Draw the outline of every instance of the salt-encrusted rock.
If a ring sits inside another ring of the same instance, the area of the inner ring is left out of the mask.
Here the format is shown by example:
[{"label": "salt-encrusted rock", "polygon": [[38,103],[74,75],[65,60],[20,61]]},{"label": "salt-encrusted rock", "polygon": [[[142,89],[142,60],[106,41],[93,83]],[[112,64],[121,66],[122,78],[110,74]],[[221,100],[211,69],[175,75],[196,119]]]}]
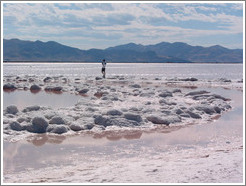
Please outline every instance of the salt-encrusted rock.
[{"label": "salt-encrusted rock", "polygon": [[201,91],[195,91],[187,93],[185,96],[190,96],[199,95],[207,93],[208,93],[210,92],[203,90],[199,90]]},{"label": "salt-encrusted rock", "polygon": [[63,89],[63,87],[59,86],[54,87],[50,86],[47,86],[47,88],[46,86],[44,90],[49,92],[53,92],[51,91],[56,92],[61,92]]},{"label": "salt-encrusted rock", "polygon": [[172,97],[172,95],[173,97],[172,92],[166,91],[164,91],[158,95],[161,97]]},{"label": "salt-encrusted rock", "polygon": [[224,104],[226,105],[223,105],[221,109],[224,111],[232,108],[229,104]]},{"label": "salt-encrusted rock", "polygon": [[142,117],[139,115],[130,113],[126,113],[125,115],[124,113],[124,117],[129,120],[133,120],[139,122],[143,121],[142,120]]},{"label": "salt-encrusted rock", "polygon": [[224,82],[232,82],[232,81],[225,78],[220,78],[219,81]]},{"label": "salt-encrusted rock", "polygon": [[117,116],[115,115],[120,116],[123,114],[121,111],[114,109],[107,111],[107,115],[110,115]]},{"label": "salt-encrusted rock", "polygon": [[105,127],[112,125],[109,121],[109,118],[108,117],[104,117],[100,115],[95,115],[94,118],[94,123],[98,125],[101,125]]},{"label": "salt-encrusted rock", "polygon": [[45,77],[43,81],[45,82],[49,82],[53,79],[50,77],[46,77],[46,79]]},{"label": "salt-encrusted rock", "polygon": [[207,114],[213,114],[217,112],[215,111],[213,106],[205,105],[197,105],[199,106],[195,106],[194,108],[200,111],[202,111],[206,113]]},{"label": "salt-encrusted rock", "polygon": [[174,93],[181,93],[181,90],[179,89],[175,89],[171,92]]},{"label": "salt-encrusted rock", "polygon": [[74,131],[79,131],[84,130],[84,127],[83,126],[76,123],[73,123],[69,125],[70,129]]},{"label": "salt-encrusted rock", "polygon": [[84,111],[94,112],[100,110],[94,107],[88,107],[84,109],[86,110]]},{"label": "salt-encrusted rock", "polygon": [[105,130],[105,127],[101,125],[96,125],[90,130],[93,132],[99,132]]},{"label": "salt-encrusted rock", "polygon": [[110,118],[108,122],[112,125],[114,126],[125,127],[130,127],[139,126],[140,124],[141,123],[133,120],[129,120],[124,118]]},{"label": "salt-encrusted rock", "polygon": [[63,90],[63,87],[59,86],[57,86],[53,88],[53,91],[59,92]]},{"label": "salt-encrusted rock", "polygon": [[192,99],[197,100],[207,99],[208,101],[213,100],[220,99],[224,101],[230,101],[230,99],[222,97],[222,96],[215,94],[203,94],[201,95],[196,95],[192,97]]},{"label": "salt-encrusted rock", "polygon": [[68,132],[69,128],[67,126],[63,125],[57,125],[53,124],[55,125],[49,125],[46,130],[48,132],[59,134],[62,134]]},{"label": "salt-encrusted rock", "polygon": [[34,82],[36,80],[33,78],[28,78],[28,82]]},{"label": "salt-encrusted rock", "polygon": [[91,130],[95,125],[91,123],[86,123],[88,124],[83,125],[84,129],[87,130]]},{"label": "salt-encrusted rock", "polygon": [[152,92],[147,92],[149,93],[145,92],[147,93],[142,93],[138,96],[143,97],[148,97],[148,98],[154,95],[156,93]]},{"label": "salt-encrusted rock", "polygon": [[214,106],[213,109],[214,109],[216,113],[220,114],[221,112],[221,108],[217,106]]},{"label": "salt-encrusted rock", "polygon": [[194,118],[195,119],[200,119],[202,117],[200,115],[191,111],[187,111],[186,113],[190,115],[190,117]]},{"label": "salt-encrusted rock", "polygon": [[179,115],[182,117],[190,118],[190,115],[186,113],[183,113]]},{"label": "salt-encrusted rock", "polygon": [[19,112],[17,107],[15,105],[11,105],[6,108],[6,113],[15,115],[15,114]]},{"label": "salt-encrusted rock", "polygon": [[3,90],[14,90],[18,88],[14,85],[9,83],[8,83],[3,86]]},{"label": "salt-encrusted rock", "polygon": [[142,87],[138,84],[131,84],[133,85],[129,85],[129,87],[134,88],[140,88]]},{"label": "salt-encrusted rock", "polygon": [[94,96],[97,96],[95,97],[100,98],[104,95],[110,94],[107,92],[103,92],[99,91],[95,93]]},{"label": "salt-encrusted rock", "polygon": [[178,79],[181,81],[198,81],[198,79],[193,77],[189,77],[189,78]]},{"label": "salt-encrusted rock", "polygon": [[110,91],[112,92],[116,92],[116,89],[115,88],[111,88]]},{"label": "salt-encrusted rock", "polygon": [[215,94],[212,94],[210,99],[220,99],[224,101],[230,101],[231,99],[223,97],[223,96]]},{"label": "salt-encrusted rock", "polygon": [[78,91],[80,95],[81,94],[85,94],[90,90],[86,88],[84,89],[82,89]]},{"label": "salt-encrusted rock", "polygon": [[167,111],[165,107],[164,109],[162,108],[160,108],[164,110],[161,110],[161,113],[165,113],[163,114],[167,115],[171,114],[171,110],[169,108]]},{"label": "salt-encrusted rock", "polygon": [[167,120],[171,123],[181,122],[181,117],[180,117],[176,115],[169,115],[171,116],[167,116]]},{"label": "salt-encrusted rock", "polygon": [[159,99],[159,103],[162,105],[177,105],[177,103],[175,102],[168,101],[164,99],[161,99],[160,101]]},{"label": "salt-encrusted rock", "polygon": [[26,121],[26,119],[22,117],[18,118],[17,117],[17,122],[21,123],[25,121]]},{"label": "salt-encrusted rock", "polygon": [[153,116],[149,116],[148,115],[147,120],[153,123],[154,124],[162,124],[169,125],[170,123],[167,119],[159,117],[160,116],[156,116],[152,115]]},{"label": "salt-encrusted rock", "polygon": [[51,111],[52,112],[48,112],[44,114],[44,117],[49,120],[53,117],[57,115],[56,113]]},{"label": "salt-encrusted rock", "polygon": [[95,80],[102,80],[102,78],[100,77],[96,77]]},{"label": "salt-encrusted rock", "polygon": [[243,79],[239,80],[238,79],[237,83],[243,83]]},{"label": "salt-encrusted rock", "polygon": [[40,106],[36,105],[32,106],[29,106],[22,110],[22,112],[26,112],[37,111],[40,109]]},{"label": "salt-encrusted rock", "polygon": [[108,97],[105,95],[103,95],[101,99],[104,100],[108,100]]},{"label": "salt-encrusted rock", "polygon": [[175,109],[175,113],[179,115],[183,113],[184,113],[181,109],[177,109],[176,111]]},{"label": "salt-encrusted rock", "polygon": [[35,84],[31,86],[30,89],[31,90],[36,91],[41,90],[41,87]]},{"label": "salt-encrusted rock", "polygon": [[149,105],[153,104],[149,101],[145,102],[145,105]]},{"label": "salt-encrusted rock", "polygon": [[32,121],[33,131],[36,133],[45,133],[46,131],[47,126],[48,128],[48,122],[42,117],[34,117]]},{"label": "salt-encrusted rock", "polygon": [[10,123],[10,128],[13,130],[19,131],[23,130],[23,128],[19,122],[15,121],[14,121]]},{"label": "salt-encrusted rock", "polygon": [[52,118],[51,119],[49,122],[49,124],[57,124],[57,125],[61,124],[65,124],[66,122],[65,121],[62,117],[58,116],[55,116]]}]

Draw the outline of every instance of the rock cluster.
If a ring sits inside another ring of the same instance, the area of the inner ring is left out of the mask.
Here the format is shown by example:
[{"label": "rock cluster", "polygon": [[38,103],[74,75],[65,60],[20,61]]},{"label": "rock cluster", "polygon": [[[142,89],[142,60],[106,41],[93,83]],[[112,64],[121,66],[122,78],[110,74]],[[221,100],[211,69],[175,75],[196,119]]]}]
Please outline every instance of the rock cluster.
[{"label": "rock cluster", "polygon": [[[22,132],[31,133],[52,133],[61,134],[86,130],[98,131],[99,130],[106,130],[115,127],[121,128],[124,127],[132,128],[151,127],[158,125],[164,125],[168,126],[192,122],[207,121],[211,120],[215,115],[219,115],[231,108],[229,99],[217,94],[212,93],[207,90],[203,90],[191,91],[187,88],[180,89],[176,87],[171,88],[163,84],[160,85],[161,80],[157,78],[151,81],[145,80],[137,80],[131,77],[127,78],[119,76],[107,79],[103,79],[98,77],[91,79],[78,79],[73,80],[63,77],[47,77],[39,79],[35,77],[18,78],[22,87],[29,87],[30,91],[42,90],[60,92],[68,91],[82,97],[73,107],[66,108],[62,108],[55,110],[49,107],[42,107],[38,105],[29,106],[21,110],[18,109],[16,105],[7,106],[4,110],[3,116],[4,134],[11,135],[13,132],[18,133]],[[11,81],[3,86],[4,89],[21,89]],[[196,82],[197,78],[187,78],[180,81]],[[17,78],[13,78],[15,82]]]}]

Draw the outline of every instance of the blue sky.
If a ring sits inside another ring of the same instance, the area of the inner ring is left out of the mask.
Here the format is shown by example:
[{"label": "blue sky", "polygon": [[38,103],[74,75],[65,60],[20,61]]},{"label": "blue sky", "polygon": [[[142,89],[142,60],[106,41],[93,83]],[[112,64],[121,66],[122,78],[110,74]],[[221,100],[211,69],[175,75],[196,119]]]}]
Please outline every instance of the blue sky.
[{"label": "blue sky", "polygon": [[234,3],[222,2],[218,3],[211,1],[207,3],[202,2],[196,3],[159,2],[155,3],[151,2],[147,3],[143,1],[138,3],[122,2],[105,2],[105,1],[94,3],[68,2],[62,3],[48,2],[36,3],[34,0],[33,3],[14,2],[16,3],[7,2],[3,3],[3,38],[7,39],[16,38],[34,41],[39,40],[44,41],[55,41],[70,46],[82,49],[87,49],[96,48],[103,49],[109,47],[132,42],[145,45],[163,42],[185,42],[191,45],[207,46],[220,45],[229,48],[243,48],[243,9],[244,5],[243,2]]}]

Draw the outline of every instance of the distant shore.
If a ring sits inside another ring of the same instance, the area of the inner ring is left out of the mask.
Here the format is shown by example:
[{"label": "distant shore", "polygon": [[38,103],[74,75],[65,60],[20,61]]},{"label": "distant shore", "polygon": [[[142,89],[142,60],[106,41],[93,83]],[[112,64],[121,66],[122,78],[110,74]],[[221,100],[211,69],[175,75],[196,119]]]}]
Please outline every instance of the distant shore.
[{"label": "distant shore", "polygon": [[[147,63],[151,64],[151,63],[155,64],[160,63],[167,63],[171,64],[169,63],[178,64],[180,63],[185,64],[183,63],[188,64],[243,64],[243,62],[115,62],[107,61],[107,63],[124,63],[128,64],[135,63],[141,64],[142,63]],[[101,63],[100,61],[94,62],[77,61],[3,61],[3,63]]]}]

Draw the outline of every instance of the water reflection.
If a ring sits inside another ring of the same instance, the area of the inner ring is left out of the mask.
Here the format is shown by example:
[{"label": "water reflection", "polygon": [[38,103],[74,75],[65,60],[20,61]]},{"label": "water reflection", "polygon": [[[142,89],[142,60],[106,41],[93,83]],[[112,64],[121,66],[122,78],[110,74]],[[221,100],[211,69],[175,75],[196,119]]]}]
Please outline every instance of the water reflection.
[{"label": "water reflection", "polygon": [[134,139],[140,139],[143,133],[144,132],[140,130],[136,130],[128,131],[130,130],[127,130],[123,131],[104,131],[100,133],[95,133],[93,136],[94,140],[95,139],[105,138],[111,141],[117,141],[121,139],[133,140]]},{"label": "water reflection", "polygon": [[36,94],[40,92],[42,90],[32,90],[31,88],[30,92],[33,94]]},{"label": "water reflection", "polygon": [[47,143],[56,144],[61,144],[66,138],[65,136],[59,135],[43,134],[38,134],[34,136],[32,136],[27,138],[27,142],[29,142],[36,146],[41,146]]},{"label": "water reflection", "polygon": [[45,106],[49,106],[53,108],[57,108],[66,107],[72,106],[76,104],[80,98],[79,96],[65,92],[53,92],[55,91],[50,92],[36,90],[34,91],[29,90],[31,91],[15,90],[17,91],[3,91],[3,108],[5,108],[10,105],[16,105],[18,109],[23,109],[28,106],[36,105]]}]

